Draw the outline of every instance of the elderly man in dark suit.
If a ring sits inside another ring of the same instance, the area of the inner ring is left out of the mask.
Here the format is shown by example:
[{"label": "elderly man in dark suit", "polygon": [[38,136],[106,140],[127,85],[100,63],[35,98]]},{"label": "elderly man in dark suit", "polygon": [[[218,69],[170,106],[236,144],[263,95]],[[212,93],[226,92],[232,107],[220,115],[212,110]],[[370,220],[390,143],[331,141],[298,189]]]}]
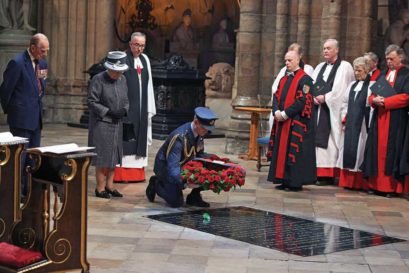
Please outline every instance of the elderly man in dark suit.
[{"label": "elderly man in dark suit", "polygon": [[[38,33],[33,35],[30,41],[29,48],[17,56],[9,62],[3,75],[3,82],[0,87],[0,93],[1,105],[5,114],[7,114],[7,121],[11,133],[15,136],[24,137],[28,139],[28,148],[40,146],[40,142],[42,125],[42,99],[45,89],[45,80],[48,73],[47,64],[45,60],[49,50],[49,40],[44,34]],[[25,179],[23,176],[23,193],[25,190]]]}]

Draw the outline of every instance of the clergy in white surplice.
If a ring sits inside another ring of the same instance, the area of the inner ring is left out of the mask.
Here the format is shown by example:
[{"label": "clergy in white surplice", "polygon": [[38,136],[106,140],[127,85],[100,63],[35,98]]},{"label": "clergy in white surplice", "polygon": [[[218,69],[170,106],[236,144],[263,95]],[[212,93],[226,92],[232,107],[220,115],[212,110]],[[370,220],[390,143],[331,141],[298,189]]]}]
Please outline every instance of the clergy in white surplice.
[{"label": "clergy in white surplice", "polygon": [[124,120],[123,135],[123,155],[121,168],[118,166],[115,170],[114,182],[133,182],[144,181],[145,177],[144,169],[147,165],[148,148],[152,143],[152,118],[156,113],[151,67],[149,59],[147,55],[143,54],[146,42],[146,37],[144,33],[136,32],[131,35],[131,39],[129,43],[130,49],[127,54],[127,63],[130,69],[124,74],[126,78],[128,87],[129,111],[127,116]]},{"label": "clergy in white surplice", "polygon": [[333,181],[334,178],[338,176],[339,170],[336,165],[338,157],[340,144],[340,137],[342,128],[341,117],[341,107],[343,98],[348,85],[355,79],[353,69],[350,63],[340,59],[338,55],[339,50],[338,41],[334,39],[329,39],[324,42],[323,49],[323,55],[325,62],[320,63],[315,69],[313,75],[314,84],[313,88],[314,102],[317,108],[316,122],[317,126],[316,135],[316,152],[318,185],[322,185]]}]

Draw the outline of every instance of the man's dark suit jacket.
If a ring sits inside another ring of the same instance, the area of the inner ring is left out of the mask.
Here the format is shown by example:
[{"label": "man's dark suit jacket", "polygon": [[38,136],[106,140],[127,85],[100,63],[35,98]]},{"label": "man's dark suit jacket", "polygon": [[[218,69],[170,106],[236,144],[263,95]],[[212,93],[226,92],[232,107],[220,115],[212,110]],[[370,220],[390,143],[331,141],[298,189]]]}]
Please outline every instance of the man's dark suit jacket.
[{"label": "man's dark suit jacket", "polygon": [[[45,84],[45,79],[40,79],[41,86],[43,91],[40,95],[35,73],[30,57],[27,50],[18,55],[8,63],[7,67],[3,75],[3,82],[0,87],[0,97],[1,103],[4,113],[8,114],[7,121],[10,127],[28,130],[34,130],[42,126],[42,97],[44,96]],[[42,70],[47,69],[47,63],[43,60],[39,60],[39,69]]]}]

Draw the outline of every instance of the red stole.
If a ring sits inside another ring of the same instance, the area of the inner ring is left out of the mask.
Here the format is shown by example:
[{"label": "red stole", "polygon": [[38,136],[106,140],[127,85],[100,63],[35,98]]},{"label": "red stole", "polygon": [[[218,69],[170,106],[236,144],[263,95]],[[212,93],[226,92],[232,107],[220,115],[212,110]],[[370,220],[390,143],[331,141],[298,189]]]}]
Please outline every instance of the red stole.
[{"label": "red stole", "polygon": [[[280,179],[284,179],[285,166],[286,162],[289,137],[291,127],[292,121],[290,118],[282,122],[282,127],[280,137],[280,142],[278,150],[278,156],[276,166],[276,170],[275,177]],[[300,80],[306,73],[300,68],[295,75],[293,80],[290,86],[286,97],[284,103],[284,110],[290,106],[294,103],[296,99],[296,95],[298,84]],[[278,105],[280,104],[281,96],[284,86],[289,76],[285,76],[281,82],[280,86],[276,95]],[[275,126],[275,134],[279,133],[278,132],[278,126]],[[275,125],[278,123],[276,122],[273,124]]]},{"label": "red stole", "polygon": [[376,81],[380,75],[381,72],[380,69],[375,69],[377,70],[374,70],[372,75],[371,76],[370,81]]}]

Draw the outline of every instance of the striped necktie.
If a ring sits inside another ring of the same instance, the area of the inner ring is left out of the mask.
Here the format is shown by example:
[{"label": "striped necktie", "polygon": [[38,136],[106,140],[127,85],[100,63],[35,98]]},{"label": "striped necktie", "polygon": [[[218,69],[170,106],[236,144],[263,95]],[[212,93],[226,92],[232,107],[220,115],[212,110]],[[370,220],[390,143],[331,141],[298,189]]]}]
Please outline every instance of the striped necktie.
[{"label": "striped necktie", "polygon": [[42,93],[42,87],[41,82],[39,77],[40,71],[39,63],[38,60],[34,60],[35,66],[35,71],[36,83],[38,88],[39,94],[40,97]]}]

